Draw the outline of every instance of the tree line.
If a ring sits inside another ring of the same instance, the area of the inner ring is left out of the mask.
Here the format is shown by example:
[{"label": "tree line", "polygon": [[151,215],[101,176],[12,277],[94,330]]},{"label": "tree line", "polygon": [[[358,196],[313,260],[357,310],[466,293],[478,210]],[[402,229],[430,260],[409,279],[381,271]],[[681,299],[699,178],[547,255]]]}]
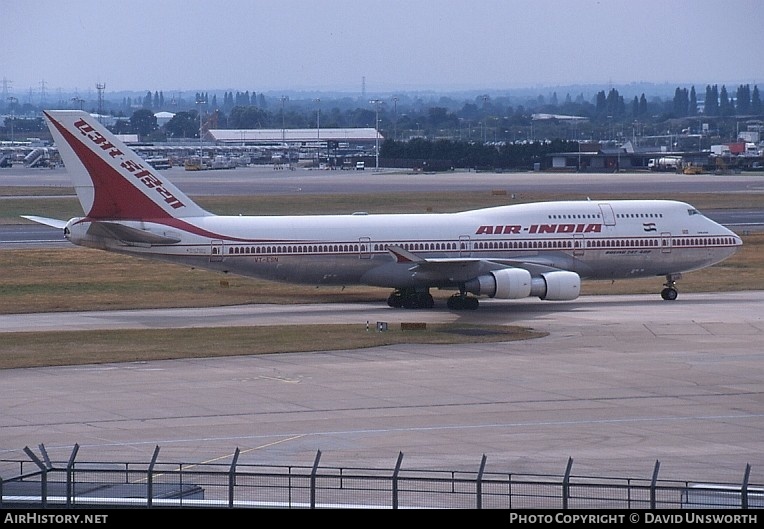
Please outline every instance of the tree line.
[{"label": "tree line", "polygon": [[[148,91],[136,101],[127,97],[119,104],[106,99],[102,111],[118,117],[114,132],[139,134],[145,141],[198,138],[200,129],[221,128],[233,129],[378,127],[384,138],[401,141],[423,138],[433,141],[444,139],[455,142],[503,144],[554,140],[597,141],[623,138],[635,135],[658,135],[679,126],[672,121],[690,118],[708,119],[759,116],[763,114],[760,92],[757,86],[742,85],[731,95],[725,85],[708,84],[701,98],[694,87],[676,87],[673,98],[650,96],[643,92],[629,100],[615,88],[599,91],[589,100],[582,93],[559,96],[556,91],[544,95],[530,96],[478,94],[466,99],[458,96],[408,93],[386,97],[373,104],[368,99],[355,96],[314,94],[277,97],[253,91],[227,91],[221,94],[198,91],[192,98],[165,94],[161,91]],[[11,119],[18,133],[44,133],[45,127],[41,120],[29,115],[39,115],[40,106],[17,102],[5,106],[6,114],[2,135],[9,136]],[[163,109],[175,115],[164,127],[159,127],[152,116]],[[734,129],[723,121],[714,121],[718,136],[727,140]],[[554,117],[544,122],[534,119],[534,114],[547,113]],[[586,118],[586,122],[557,119],[556,115]],[[94,112],[98,110],[91,101],[91,109],[78,99],[81,108]],[[697,119],[689,127],[700,127]],[[677,133],[689,126],[683,123]],[[58,104],[46,108],[63,108]]]}]

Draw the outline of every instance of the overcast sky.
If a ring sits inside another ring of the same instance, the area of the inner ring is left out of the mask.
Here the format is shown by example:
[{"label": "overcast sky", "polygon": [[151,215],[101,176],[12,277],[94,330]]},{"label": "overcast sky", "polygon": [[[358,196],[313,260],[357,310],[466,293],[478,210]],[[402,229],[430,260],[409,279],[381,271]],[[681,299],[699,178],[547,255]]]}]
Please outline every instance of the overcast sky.
[{"label": "overcast sky", "polygon": [[625,84],[637,81],[683,85],[761,83],[764,78],[764,0],[233,0],[0,0],[0,78],[10,82],[11,93],[39,92],[42,85],[52,97],[57,90],[93,90],[96,83],[105,83],[107,92],[123,90],[338,90],[360,93],[364,77],[367,93],[410,90],[493,89],[580,84]]}]

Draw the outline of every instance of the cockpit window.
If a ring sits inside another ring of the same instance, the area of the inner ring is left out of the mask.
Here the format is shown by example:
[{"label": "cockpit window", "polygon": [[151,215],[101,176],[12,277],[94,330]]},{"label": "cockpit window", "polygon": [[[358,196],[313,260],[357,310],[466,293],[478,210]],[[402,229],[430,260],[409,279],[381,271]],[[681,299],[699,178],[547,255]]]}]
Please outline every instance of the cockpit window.
[{"label": "cockpit window", "polygon": [[700,212],[697,210],[693,208],[689,209],[688,210],[688,215],[691,216],[696,215],[700,215]]}]

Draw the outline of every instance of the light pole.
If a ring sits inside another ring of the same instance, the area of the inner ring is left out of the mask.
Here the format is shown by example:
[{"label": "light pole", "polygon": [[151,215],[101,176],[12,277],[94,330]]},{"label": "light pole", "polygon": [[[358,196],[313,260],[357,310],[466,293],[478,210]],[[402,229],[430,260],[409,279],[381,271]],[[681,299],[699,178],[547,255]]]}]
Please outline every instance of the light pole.
[{"label": "light pole", "polygon": [[202,106],[205,102],[203,97],[201,95],[197,98],[196,103],[199,107],[199,131],[200,145],[199,164],[201,169],[203,162],[203,143],[202,111]]},{"label": "light pole", "polygon": [[399,99],[398,97],[393,97],[392,100],[394,104],[394,140],[397,141],[397,103]]},{"label": "light pole", "polygon": [[14,132],[15,110],[15,106],[18,102],[18,98],[11,96],[6,99],[9,101],[11,108],[11,149],[14,145]]},{"label": "light pole", "polygon": [[281,101],[282,133],[282,142],[285,142],[285,123],[284,108],[285,100],[287,99],[286,96],[281,95]]},{"label": "light pole", "polygon": [[375,168],[378,172],[379,168],[379,132],[378,128],[379,122],[379,105],[382,101],[379,99],[374,99],[369,101],[370,103],[375,105],[375,155],[376,161]]},{"label": "light pole", "polygon": [[320,163],[320,108],[321,98],[315,98],[314,101],[317,105],[317,158],[316,163]]},{"label": "light pole", "polygon": [[320,139],[320,107],[321,99],[316,97],[313,101],[318,104],[317,105],[317,138]]}]

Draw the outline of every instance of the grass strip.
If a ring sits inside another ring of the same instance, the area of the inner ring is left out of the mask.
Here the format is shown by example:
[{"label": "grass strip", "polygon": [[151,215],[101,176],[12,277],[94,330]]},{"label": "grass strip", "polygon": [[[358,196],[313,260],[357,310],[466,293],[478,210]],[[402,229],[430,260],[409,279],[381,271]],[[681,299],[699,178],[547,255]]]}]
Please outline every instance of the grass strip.
[{"label": "grass strip", "polygon": [[399,344],[446,344],[504,342],[537,338],[546,334],[516,326],[481,326],[458,324],[428,324],[425,329],[405,330],[391,326],[387,331],[379,332],[374,328],[367,330],[365,324],[259,326],[161,329],[33,332],[4,333],[0,342],[0,369],[111,363],[138,362],[187,358],[202,358],[317,351],[317,343],[319,351],[358,349]]}]

